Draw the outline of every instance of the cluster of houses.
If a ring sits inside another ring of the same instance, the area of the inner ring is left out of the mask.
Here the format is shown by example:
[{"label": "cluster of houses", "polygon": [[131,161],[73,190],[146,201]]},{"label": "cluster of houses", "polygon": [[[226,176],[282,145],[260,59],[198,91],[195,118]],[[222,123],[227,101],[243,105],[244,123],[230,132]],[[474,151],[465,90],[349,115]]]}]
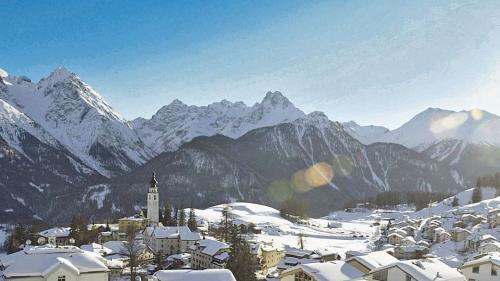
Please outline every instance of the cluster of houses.
[{"label": "cluster of houses", "polygon": [[[471,213],[459,214],[455,217],[448,217],[434,216],[424,219],[412,219],[406,216],[400,221],[381,225],[381,250],[366,253],[362,253],[350,251],[346,252],[345,258],[322,259],[313,251],[293,249],[287,249],[285,257],[278,266],[280,281],[287,281],[387,281],[500,281],[500,250],[499,243],[492,233],[498,233],[500,229],[500,209],[495,209],[488,212],[487,218]],[[452,241],[461,246],[462,254],[467,254],[466,260],[459,268],[454,268],[442,262],[439,258],[429,254],[432,245]]]},{"label": "cluster of houses", "polygon": [[[369,253],[347,251],[344,257],[334,251],[325,249],[309,250],[290,247],[276,247],[272,241],[262,241],[250,233],[243,236],[258,261],[260,277],[284,281],[360,281],[366,280],[391,281],[500,281],[500,244],[492,233],[500,229],[500,208],[488,212],[486,217],[472,213],[458,213],[453,217],[434,216],[423,219],[413,219],[406,217],[399,221],[382,224],[376,221],[381,234],[377,249]],[[70,237],[70,227],[55,227],[39,233],[38,246],[31,246],[29,242],[21,251],[0,258],[0,281],[104,281],[127,274],[130,258],[124,250],[124,244],[131,229],[136,230],[134,236],[138,251],[135,257],[141,265],[151,264],[154,268],[150,271],[144,265],[137,273],[155,281],[188,280],[205,280],[236,281],[231,272],[225,268],[230,256],[230,245],[204,234],[205,224],[193,232],[188,226],[163,226],[159,221],[159,198],[154,173],[148,195],[148,209],[136,215],[119,219],[117,224],[112,224],[104,231],[99,233],[96,243],[83,245],[79,248],[72,245],[74,241]],[[433,245],[452,241],[461,246],[460,251],[469,256],[459,268],[453,268],[428,253]],[[159,265],[158,258],[164,259]]]},{"label": "cluster of houses", "polygon": [[[148,194],[148,208],[139,214],[119,219],[117,224],[108,224],[106,230],[98,233],[97,242],[77,247],[73,246],[74,242],[70,237],[71,228],[67,227],[56,227],[40,232],[38,240],[39,246],[32,246],[27,243],[26,247],[20,251],[0,258],[0,280],[22,279],[56,281],[74,281],[78,280],[93,281],[103,281],[127,274],[130,258],[124,247],[131,229],[135,230],[135,242],[138,250],[135,257],[140,265],[152,264],[158,261],[157,257],[166,257],[161,266],[154,265],[154,270],[161,269],[152,278],[165,281],[180,277],[174,274],[185,273],[181,276],[190,276],[196,280],[223,280],[234,281],[232,274],[225,268],[230,256],[230,246],[226,243],[201,234],[202,229],[206,230],[206,225],[200,224],[199,229],[194,232],[186,226],[163,226],[159,221],[159,197],[156,179],[153,173]],[[266,275],[268,269],[276,266],[284,255],[284,251],[273,246],[272,242],[256,241],[250,234],[244,237],[249,243],[251,252],[256,256],[261,272]],[[148,267],[143,267],[137,271],[139,275],[148,275]],[[40,264],[32,261],[38,260]],[[94,228],[95,224],[88,227]]]}]

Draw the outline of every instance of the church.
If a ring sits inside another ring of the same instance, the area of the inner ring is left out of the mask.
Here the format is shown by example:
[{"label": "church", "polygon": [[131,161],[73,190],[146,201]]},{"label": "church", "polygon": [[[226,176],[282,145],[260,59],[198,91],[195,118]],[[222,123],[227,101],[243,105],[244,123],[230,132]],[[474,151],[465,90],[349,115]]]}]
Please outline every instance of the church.
[{"label": "church", "polygon": [[149,224],[158,225],[160,219],[159,196],[156,177],[155,172],[153,172],[147,197],[147,208],[145,216],[149,221],[151,223]]}]

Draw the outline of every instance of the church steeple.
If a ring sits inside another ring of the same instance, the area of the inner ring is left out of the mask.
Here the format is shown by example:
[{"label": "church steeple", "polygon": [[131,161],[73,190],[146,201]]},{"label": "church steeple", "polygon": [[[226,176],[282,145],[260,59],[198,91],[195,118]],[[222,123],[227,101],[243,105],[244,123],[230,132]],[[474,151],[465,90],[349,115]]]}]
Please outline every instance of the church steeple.
[{"label": "church steeple", "polygon": [[153,171],[148,194],[147,207],[147,217],[153,225],[158,224],[159,222],[159,195],[157,186],[157,182],[158,184],[155,173]]},{"label": "church steeple", "polygon": [[156,176],[155,172],[153,170],[152,174],[152,178],[150,182],[150,187],[155,188],[156,188],[157,183]]}]

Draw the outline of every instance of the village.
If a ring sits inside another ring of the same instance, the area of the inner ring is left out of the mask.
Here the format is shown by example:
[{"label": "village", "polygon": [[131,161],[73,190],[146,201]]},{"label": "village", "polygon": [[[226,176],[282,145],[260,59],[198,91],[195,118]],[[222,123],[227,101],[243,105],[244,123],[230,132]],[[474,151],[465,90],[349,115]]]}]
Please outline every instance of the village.
[{"label": "village", "polygon": [[[468,204],[472,191],[468,190],[416,212],[401,210],[371,210],[365,204],[318,219],[310,219],[291,222],[282,218],[278,211],[268,207],[247,203],[229,203],[204,210],[176,211],[168,224],[162,214],[157,181],[153,172],[147,196],[147,208],[137,214],[119,219],[116,223],[85,225],[98,233],[94,242],[78,245],[71,227],[55,227],[38,232],[36,241],[26,241],[16,252],[0,257],[1,279],[5,281],[21,280],[66,281],[150,280],[168,281],[181,280],[210,280],[233,281],[246,270],[252,270],[258,280],[333,281],[364,280],[397,281],[457,280],[500,281],[500,197],[487,199],[475,204]],[[244,263],[235,273],[230,261],[237,257]]]}]

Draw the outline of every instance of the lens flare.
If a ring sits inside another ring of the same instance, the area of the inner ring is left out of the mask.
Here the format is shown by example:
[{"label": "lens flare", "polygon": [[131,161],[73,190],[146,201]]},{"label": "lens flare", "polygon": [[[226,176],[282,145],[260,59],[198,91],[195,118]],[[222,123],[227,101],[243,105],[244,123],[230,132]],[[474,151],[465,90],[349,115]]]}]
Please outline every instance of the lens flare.
[{"label": "lens flare", "polygon": [[298,171],[292,176],[291,180],[294,191],[300,193],[304,193],[310,191],[313,187],[309,185],[306,179],[306,171],[307,170],[303,169]]},{"label": "lens flare", "polygon": [[268,194],[271,198],[277,202],[283,202],[291,198],[292,198],[294,192],[293,191],[288,181],[284,180],[278,180],[273,182],[272,182],[268,189]]},{"label": "lens flare", "polygon": [[334,173],[332,168],[328,163],[324,162],[319,162],[308,168],[305,172],[305,179],[309,186],[314,187],[322,186],[327,184],[330,183],[334,176]]},{"label": "lens flare", "polygon": [[454,113],[447,116],[446,117],[435,120],[432,121],[430,127],[431,132],[436,135],[445,134],[449,131],[457,128],[467,121],[468,117],[468,114],[464,112],[457,112],[459,113]]},{"label": "lens flare", "polygon": [[349,157],[342,155],[335,157],[331,164],[333,171],[336,176],[348,177],[352,173],[353,167],[353,163],[352,161]]},{"label": "lens flare", "polygon": [[483,111],[479,109],[475,108],[470,111],[470,114],[473,120],[478,121],[481,119],[482,119],[483,115]]}]

